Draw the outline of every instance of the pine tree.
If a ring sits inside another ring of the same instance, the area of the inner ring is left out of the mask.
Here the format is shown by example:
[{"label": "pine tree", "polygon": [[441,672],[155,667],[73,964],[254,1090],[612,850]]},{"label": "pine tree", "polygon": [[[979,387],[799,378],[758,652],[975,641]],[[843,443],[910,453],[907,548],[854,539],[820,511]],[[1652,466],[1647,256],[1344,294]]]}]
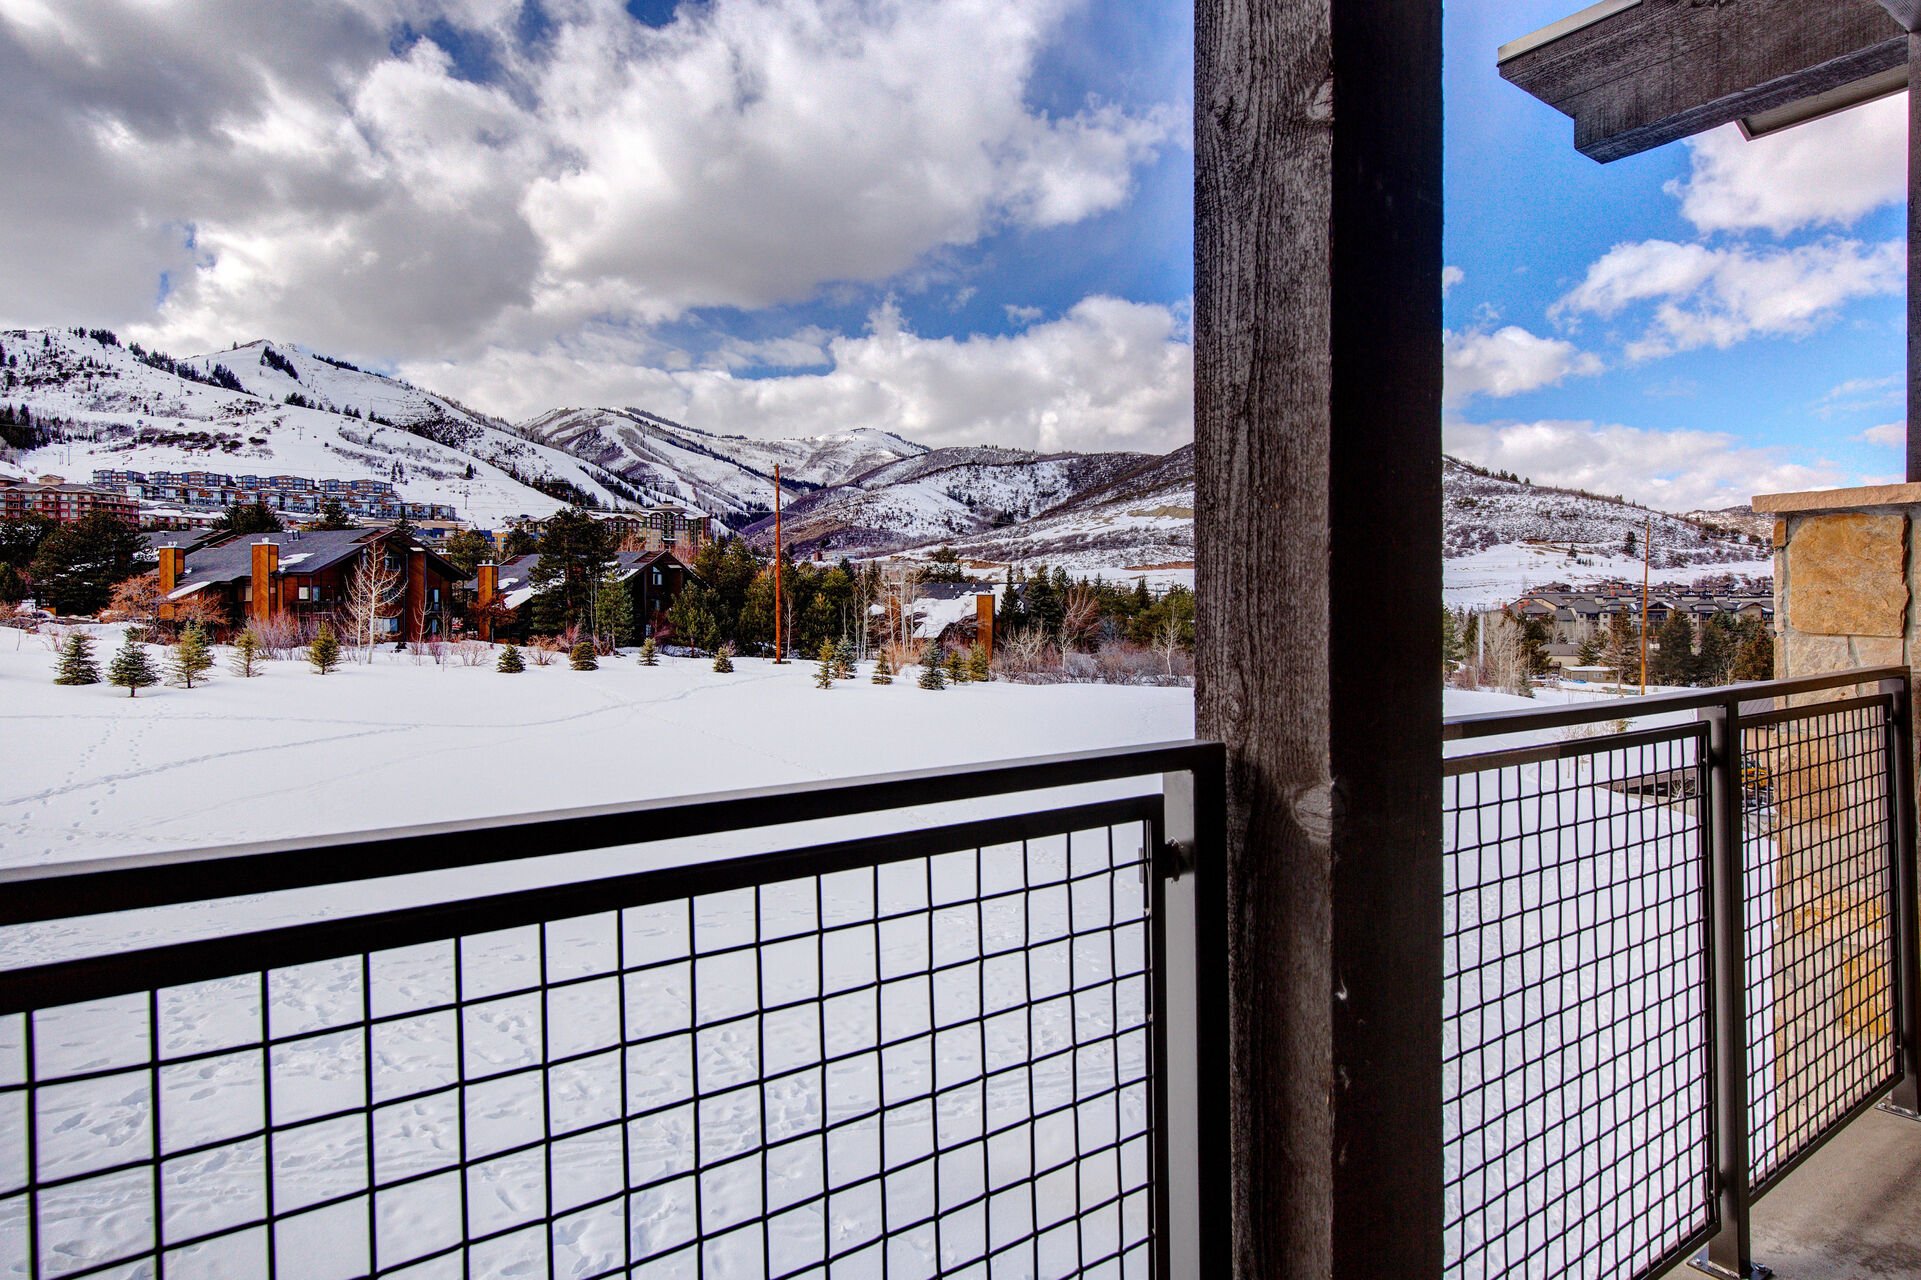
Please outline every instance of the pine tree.
[{"label": "pine tree", "polygon": [[968,670],[960,651],[956,649],[947,651],[945,662],[945,674],[949,683],[956,685],[968,682]]},{"label": "pine tree", "polygon": [[871,677],[872,683],[880,685],[891,684],[893,679],[893,669],[888,657],[886,649],[882,648],[878,652],[876,665]]},{"label": "pine tree", "polygon": [[340,645],[329,623],[323,623],[309,644],[309,660],[315,672],[324,675],[335,669],[340,659]]},{"label": "pine tree", "polygon": [[154,669],[145,646],[134,639],[133,634],[129,631],[121,648],[116,654],[108,670],[108,682],[117,687],[127,688],[130,697],[136,696],[139,688],[151,686],[158,683],[159,675]]},{"label": "pine tree", "polygon": [[76,631],[69,636],[62,651],[55,684],[72,686],[97,684],[101,679],[97,664],[92,656],[93,638],[84,632]]},{"label": "pine tree", "polygon": [[653,637],[647,637],[641,647],[639,657],[639,665],[650,667],[658,665],[657,649]]},{"label": "pine tree", "polygon": [[977,644],[970,651],[968,663],[968,675],[970,680],[976,682],[988,682],[991,678],[991,660],[984,646]]},{"label": "pine tree", "polygon": [[199,623],[189,623],[181,632],[170,656],[170,666],[173,682],[187,689],[193,688],[195,678],[204,676],[214,663],[204,630]]},{"label": "pine tree", "polygon": [[525,663],[517,646],[509,644],[502,650],[497,663],[497,671],[501,673],[514,674],[525,672]]},{"label": "pine tree", "polygon": [[852,679],[855,675],[855,655],[851,642],[843,637],[838,643],[831,646],[833,675],[834,679]]},{"label": "pine tree", "polygon": [[1774,678],[1774,647],[1771,635],[1765,630],[1757,629],[1751,637],[1739,647],[1732,674],[1736,681],[1770,680]]},{"label": "pine tree", "polygon": [[244,677],[253,677],[259,674],[258,668],[262,660],[262,652],[259,640],[252,628],[246,628],[234,640],[234,650],[229,663],[230,669],[234,674]]},{"label": "pine tree", "polygon": [[815,677],[816,687],[823,689],[831,688],[835,679],[836,653],[835,645],[831,641],[823,640],[818,653],[819,663]]},{"label": "pine tree", "polygon": [[616,649],[632,642],[634,619],[632,597],[628,585],[617,577],[615,568],[601,577],[595,603],[595,625],[599,636]]},{"label": "pine tree", "polygon": [[592,643],[583,640],[574,645],[570,653],[570,666],[577,671],[598,670],[598,665]]},{"label": "pine tree", "polygon": [[735,670],[731,660],[734,649],[731,642],[720,646],[716,651],[713,663],[713,670],[717,673],[731,673]]},{"label": "pine tree", "polygon": [[930,654],[923,657],[920,666],[920,674],[917,685],[922,689],[935,690],[945,689],[946,685],[937,655]]}]

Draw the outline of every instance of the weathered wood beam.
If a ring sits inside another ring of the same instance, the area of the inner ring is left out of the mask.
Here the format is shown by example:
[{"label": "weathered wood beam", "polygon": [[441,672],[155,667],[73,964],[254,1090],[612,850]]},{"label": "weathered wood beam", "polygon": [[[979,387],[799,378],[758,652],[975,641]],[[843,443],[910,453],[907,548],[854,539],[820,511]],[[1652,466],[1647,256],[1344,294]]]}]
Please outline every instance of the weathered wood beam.
[{"label": "weathered wood beam", "polygon": [[1431,618],[1440,602],[1441,182],[1440,0],[1197,0],[1196,237],[1198,732],[1229,744],[1228,923],[1232,1266],[1203,1263],[1206,1276],[1339,1278],[1441,1274],[1441,1098],[1440,635]]},{"label": "weathered wood beam", "polygon": [[[1574,119],[1576,149],[1598,161],[1615,160],[1864,80],[1906,62],[1908,46],[1905,30],[1877,0],[1644,0],[1639,4],[1503,58],[1499,68],[1503,77]],[[1910,6],[1916,0],[1887,0],[1891,5]]]}]

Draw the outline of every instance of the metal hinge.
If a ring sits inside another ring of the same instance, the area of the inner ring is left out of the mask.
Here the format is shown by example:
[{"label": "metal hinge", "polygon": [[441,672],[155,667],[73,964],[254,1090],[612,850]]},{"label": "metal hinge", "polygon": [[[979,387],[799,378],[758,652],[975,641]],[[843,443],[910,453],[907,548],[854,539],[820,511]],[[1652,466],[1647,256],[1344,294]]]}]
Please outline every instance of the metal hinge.
[{"label": "metal hinge", "polygon": [[1196,853],[1194,841],[1169,840],[1162,843],[1162,865],[1166,876],[1169,880],[1178,881],[1182,875],[1194,871],[1196,864]]}]

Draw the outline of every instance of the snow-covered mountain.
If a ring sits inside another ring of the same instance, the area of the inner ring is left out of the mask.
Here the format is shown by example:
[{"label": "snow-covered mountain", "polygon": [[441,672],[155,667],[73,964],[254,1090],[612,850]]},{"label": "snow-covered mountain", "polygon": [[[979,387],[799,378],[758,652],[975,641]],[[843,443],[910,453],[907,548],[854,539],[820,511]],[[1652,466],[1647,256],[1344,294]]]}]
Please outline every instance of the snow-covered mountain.
[{"label": "snow-covered mountain", "polygon": [[[931,542],[956,543],[987,531],[1020,526],[1153,460],[1149,454],[1041,454],[1005,448],[941,448],[883,464],[842,483],[803,496],[783,509],[783,535],[801,552],[871,553],[900,550]],[[743,533],[757,542],[772,540],[771,516],[748,527]]]},{"label": "snow-covered mountain", "polygon": [[515,430],[526,439],[563,450],[615,474],[650,499],[694,506],[739,527],[772,509],[774,467],[780,465],[783,501],[845,481],[885,463],[925,454],[927,449],[887,432],[866,428],[792,440],[762,440],[713,434],[634,408],[557,409],[518,425]]},{"label": "snow-covered mountain", "polygon": [[525,439],[501,424],[396,380],[331,362],[291,344],[260,343],[182,361],[123,345],[108,331],[14,330],[0,333],[6,373],[0,380],[0,402],[26,408],[48,440],[12,460],[23,471],[87,481],[95,469],[210,470],[233,474],[272,472],[322,478],[391,480],[403,500],[450,503],[464,519],[495,527],[519,515],[544,516],[583,496],[607,507],[629,499],[624,483],[569,453]]},{"label": "snow-covered mountain", "polygon": [[[767,440],[685,426],[638,408],[560,409],[513,426],[403,381],[287,343],[261,341],[179,361],[127,345],[105,331],[14,330],[0,333],[0,404],[27,410],[43,438],[24,451],[0,450],[0,476],[57,473],[85,481],[95,468],[271,473],[391,480],[404,500],[452,504],[463,518],[491,528],[583,498],[607,509],[666,501],[703,511],[760,543],[771,542],[772,472],[781,466],[784,535],[796,551],[854,555],[924,551],[947,544],[973,560],[1059,563],[1089,568],[1185,565],[1193,560],[1194,452],[1191,444],[1166,455],[1041,453],[991,446],[932,449],[872,426],[790,440]],[[1769,573],[1765,531],[1738,512],[1675,515],[1596,495],[1541,487],[1447,458],[1444,470],[1445,549],[1450,598],[1501,599],[1537,583],[1639,575],[1639,541],[1653,521],[1654,568],[1670,578],[1716,572]]]}]

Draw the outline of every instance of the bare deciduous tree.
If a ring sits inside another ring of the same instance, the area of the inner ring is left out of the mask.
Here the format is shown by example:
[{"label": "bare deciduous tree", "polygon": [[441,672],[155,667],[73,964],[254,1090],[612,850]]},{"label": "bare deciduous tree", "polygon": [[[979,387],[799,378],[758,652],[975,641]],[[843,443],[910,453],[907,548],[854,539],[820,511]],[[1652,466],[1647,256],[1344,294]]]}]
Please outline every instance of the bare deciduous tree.
[{"label": "bare deciduous tree", "polygon": [[348,580],[344,606],[351,644],[363,651],[365,661],[371,662],[373,649],[377,641],[376,629],[382,619],[391,615],[399,591],[400,575],[398,570],[388,566],[386,556],[379,547],[368,547]]}]

